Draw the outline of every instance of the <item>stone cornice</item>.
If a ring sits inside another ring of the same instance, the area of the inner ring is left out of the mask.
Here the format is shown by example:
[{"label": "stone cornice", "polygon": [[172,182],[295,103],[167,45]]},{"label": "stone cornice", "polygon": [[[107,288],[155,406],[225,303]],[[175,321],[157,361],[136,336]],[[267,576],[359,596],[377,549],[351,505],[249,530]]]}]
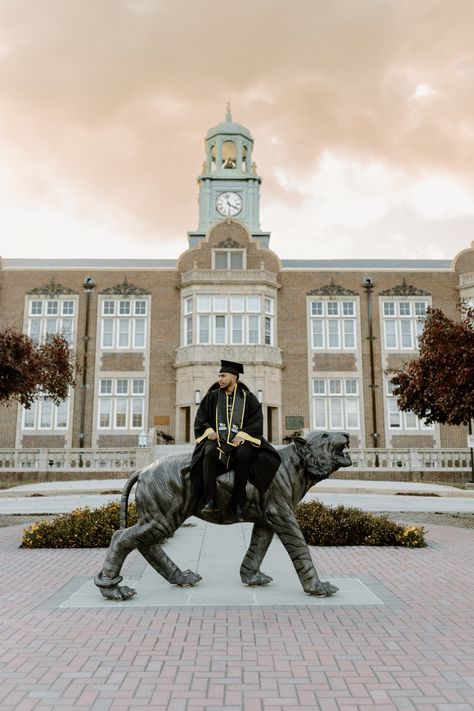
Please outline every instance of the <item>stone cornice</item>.
[{"label": "stone cornice", "polygon": [[341,285],[335,283],[333,278],[330,284],[319,288],[313,289],[307,292],[307,295],[333,296],[352,295],[357,295],[357,292],[346,288]]},{"label": "stone cornice", "polygon": [[150,291],[137,286],[135,284],[127,282],[129,281],[125,277],[123,282],[99,291],[100,294],[105,295],[118,295],[125,296],[148,295],[151,293]]},{"label": "stone cornice", "polygon": [[27,292],[28,295],[38,295],[51,296],[68,295],[77,294],[78,292],[58,282],[56,282],[54,278],[51,278],[50,282],[39,287],[37,287]]}]

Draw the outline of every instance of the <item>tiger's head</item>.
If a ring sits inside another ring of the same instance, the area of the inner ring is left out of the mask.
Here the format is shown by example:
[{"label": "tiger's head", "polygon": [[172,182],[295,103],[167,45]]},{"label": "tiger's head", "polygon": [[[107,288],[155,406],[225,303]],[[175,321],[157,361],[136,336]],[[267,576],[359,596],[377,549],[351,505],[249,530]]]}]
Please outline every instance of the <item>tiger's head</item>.
[{"label": "tiger's head", "polygon": [[352,461],[348,453],[349,443],[349,434],[341,432],[313,432],[304,437],[296,437],[294,441],[301,461],[308,476],[315,481],[319,481],[328,477],[339,468],[352,466]]}]

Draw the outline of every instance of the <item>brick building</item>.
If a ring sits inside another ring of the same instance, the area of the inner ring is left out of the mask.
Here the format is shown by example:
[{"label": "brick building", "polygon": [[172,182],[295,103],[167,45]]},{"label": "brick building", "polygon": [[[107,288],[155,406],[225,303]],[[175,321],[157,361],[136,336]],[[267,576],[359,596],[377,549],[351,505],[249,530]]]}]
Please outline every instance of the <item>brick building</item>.
[{"label": "brick building", "polygon": [[67,336],[82,367],[78,385],[60,407],[40,398],[29,411],[15,405],[1,408],[0,447],[134,447],[145,434],[151,444],[161,432],[180,442],[192,441],[192,425],[199,398],[215,379],[221,357],[245,363],[244,380],[262,401],[267,437],[276,443],[298,428],[348,430],[354,447],[464,447],[466,429],[425,425],[410,413],[399,412],[383,370],[413,356],[427,306],[440,307],[448,316],[455,316],[458,297],[474,301],[474,243],[452,260],[281,260],[269,247],[270,234],[260,229],[259,208],[260,177],[252,160],[253,140],[247,128],[233,121],[229,110],[223,122],[207,132],[206,157],[199,180],[199,229],[188,234],[189,249],[176,260],[51,260],[5,259],[0,262],[0,329],[17,325],[39,341],[57,330]]}]

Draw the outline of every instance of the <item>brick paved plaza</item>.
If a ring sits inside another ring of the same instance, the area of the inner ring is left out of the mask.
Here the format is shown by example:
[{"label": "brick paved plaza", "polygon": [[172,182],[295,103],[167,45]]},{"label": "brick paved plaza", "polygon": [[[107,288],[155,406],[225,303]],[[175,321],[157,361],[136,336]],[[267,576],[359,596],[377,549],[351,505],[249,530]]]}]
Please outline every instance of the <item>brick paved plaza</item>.
[{"label": "brick paved plaza", "polygon": [[[371,606],[308,605],[271,607],[116,607],[112,605],[91,609],[60,608],[60,601],[75,591],[101,567],[104,550],[18,550],[22,527],[0,528],[1,592],[0,651],[0,706],[3,711],[53,710],[72,708],[100,711],[160,709],[170,711],[217,710],[276,711],[292,708],[329,711],[383,710],[466,711],[474,707],[474,531],[432,525],[428,534],[429,548],[417,550],[382,548],[312,548],[321,578],[352,576],[363,581],[385,603]],[[134,554],[126,563],[125,574],[133,577],[144,570],[140,557]]]}]

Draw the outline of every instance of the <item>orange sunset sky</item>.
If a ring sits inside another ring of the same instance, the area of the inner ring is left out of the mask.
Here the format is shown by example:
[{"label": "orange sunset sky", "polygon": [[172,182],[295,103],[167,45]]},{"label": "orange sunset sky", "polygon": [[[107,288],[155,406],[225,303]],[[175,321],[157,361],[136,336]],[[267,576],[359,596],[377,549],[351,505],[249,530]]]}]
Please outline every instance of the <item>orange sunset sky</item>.
[{"label": "orange sunset sky", "polygon": [[255,140],[254,157],[263,180],[261,195],[261,228],[272,232],[270,246],[281,258],[451,258],[474,240],[474,4],[473,0],[261,0],[219,1],[209,0],[0,0],[0,255],[4,257],[175,258],[187,247],[187,231],[197,228],[197,176],[204,158],[203,139],[209,127],[224,119],[226,101],[232,104],[233,119],[249,127]]}]

